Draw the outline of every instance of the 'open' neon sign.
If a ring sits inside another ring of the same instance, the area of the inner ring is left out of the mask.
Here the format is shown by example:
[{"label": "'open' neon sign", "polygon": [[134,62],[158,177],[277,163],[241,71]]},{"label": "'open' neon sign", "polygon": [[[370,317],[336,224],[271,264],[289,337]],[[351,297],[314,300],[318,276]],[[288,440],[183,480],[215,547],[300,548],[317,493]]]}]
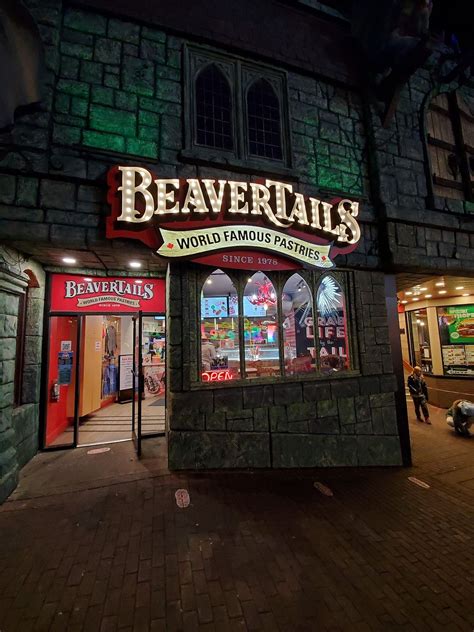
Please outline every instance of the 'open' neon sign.
[{"label": "'open' neon sign", "polygon": [[230,370],[224,369],[226,370],[207,371],[202,373],[202,381],[216,382],[232,380],[234,376]]}]

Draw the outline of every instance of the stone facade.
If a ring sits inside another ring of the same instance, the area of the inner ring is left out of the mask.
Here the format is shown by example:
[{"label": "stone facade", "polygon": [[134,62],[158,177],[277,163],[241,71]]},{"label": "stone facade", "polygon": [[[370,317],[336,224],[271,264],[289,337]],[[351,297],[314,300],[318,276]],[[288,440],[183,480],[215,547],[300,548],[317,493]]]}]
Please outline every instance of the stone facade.
[{"label": "stone facade", "polygon": [[[105,220],[108,213],[106,175],[112,164],[139,164],[167,177],[208,177],[247,180],[275,173],[275,165],[261,161],[260,169],[247,169],[218,157],[194,160],[183,152],[187,130],[184,49],[190,44],[246,60],[250,64],[268,64],[285,73],[292,163],[279,178],[298,183],[298,191],[324,199],[344,195],[361,200],[361,240],[355,252],[337,258],[337,266],[351,278],[350,316],[355,365],[352,373],[335,378],[281,379],[209,388],[198,383],[198,297],[201,268],[175,263],[168,268],[168,315],[169,457],[173,468],[234,467],[283,467],[329,465],[395,465],[401,463],[399,432],[403,419],[395,417],[397,386],[388,335],[384,273],[401,271],[474,273],[472,204],[430,197],[423,124],[427,103],[436,90],[433,69],[428,65],[417,73],[402,92],[395,117],[388,128],[382,128],[378,112],[358,80],[353,57],[347,49],[349,25],[333,15],[330,21],[301,6],[297,11],[269,0],[232,6],[232,19],[244,21],[247,14],[265,14],[272,25],[271,37],[239,23],[231,34],[225,20],[187,20],[188,2],[179,3],[165,15],[151,8],[145,25],[141,0],[129,5],[120,16],[101,0],[80,0],[73,9],[59,0],[26,0],[44,41],[46,68],[42,110],[19,118],[13,129],[4,135],[9,150],[0,154],[0,232],[3,241],[20,253],[21,265],[3,269],[16,289],[1,290],[2,420],[0,427],[0,478],[4,497],[15,483],[18,471],[37,448],[42,320],[45,279],[42,264],[50,272],[59,271],[65,250],[75,253],[81,264],[74,272],[126,274],[124,256],[140,258],[144,275],[165,274],[165,264],[137,241],[105,240]],[[18,298],[28,280],[23,274],[26,265],[33,269],[40,285],[29,292],[23,404],[14,409],[11,400]],[[323,28],[334,46],[331,56],[309,34]],[[290,42],[287,26],[289,19],[296,25]],[[213,11],[226,12],[226,2]]]},{"label": "stone facade", "polygon": [[[16,251],[0,247],[0,503],[14,489],[17,483],[19,470],[38,450],[40,384],[42,357],[44,299],[44,274],[41,268],[36,262],[27,260]],[[25,330],[23,363],[17,369],[17,333],[20,296],[27,291]],[[15,380],[20,378],[18,371],[22,371],[22,392],[18,394],[18,401],[14,402]],[[31,277],[37,287],[28,287],[31,283]]]}]

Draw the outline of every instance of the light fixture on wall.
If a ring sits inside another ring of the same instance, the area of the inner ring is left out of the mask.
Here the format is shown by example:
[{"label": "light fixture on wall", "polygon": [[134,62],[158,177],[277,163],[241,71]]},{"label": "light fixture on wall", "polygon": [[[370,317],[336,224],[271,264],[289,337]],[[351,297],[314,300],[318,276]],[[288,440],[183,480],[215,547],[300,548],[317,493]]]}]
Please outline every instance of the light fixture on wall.
[{"label": "light fixture on wall", "polygon": [[141,262],[137,261],[130,261],[129,263],[129,267],[136,269],[141,268],[142,265]]},{"label": "light fixture on wall", "polygon": [[77,259],[67,256],[62,258],[62,262],[68,265],[73,265],[77,263]]}]

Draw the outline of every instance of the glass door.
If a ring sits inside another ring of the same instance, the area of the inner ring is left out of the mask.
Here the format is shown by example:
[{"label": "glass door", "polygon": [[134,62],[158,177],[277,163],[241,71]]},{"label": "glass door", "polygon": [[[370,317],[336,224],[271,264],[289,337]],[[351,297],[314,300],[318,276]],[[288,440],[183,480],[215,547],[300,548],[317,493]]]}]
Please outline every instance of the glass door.
[{"label": "glass door", "polygon": [[132,436],[137,455],[141,457],[142,421],[142,408],[143,386],[142,345],[142,313],[138,312],[133,318],[133,366],[132,371],[133,375],[132,416]]},{"label": "glass door", "polygon": [[78,420],[78,391],[76,387],[80,368],[79,355],[81,332],[81,320],[76,316],[52,316],[49,320],[49,338],[48,361],[45,404],[45,420],[43,440],[43,448],[57,448],[72,447],[77,444]]}]

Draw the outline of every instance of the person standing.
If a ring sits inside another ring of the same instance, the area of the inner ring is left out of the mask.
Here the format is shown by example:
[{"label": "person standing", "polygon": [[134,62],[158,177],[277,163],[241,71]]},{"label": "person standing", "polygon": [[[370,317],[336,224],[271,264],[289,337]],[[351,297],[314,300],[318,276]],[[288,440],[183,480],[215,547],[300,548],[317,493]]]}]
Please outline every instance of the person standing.
[{"label": "person standing", "polygon": [[201,342],[201,351],[202,371],[210,371],[213,363],[217,357],[216,349],[210,340],[206,337],[202,335]]},{"label": "person standing", "polygon": [[415,366],[412,373],[408,378],[407,383],[409,391],[414,403],[416,417],[418,421],[423,421],[420,412],[420,408],[425,419],[424,419],[427,424],[431,424],[429,416],[429,410],[427,405],[428,397],[428,391],[426,383],[422,375],[422,371],[419,366]]}]

